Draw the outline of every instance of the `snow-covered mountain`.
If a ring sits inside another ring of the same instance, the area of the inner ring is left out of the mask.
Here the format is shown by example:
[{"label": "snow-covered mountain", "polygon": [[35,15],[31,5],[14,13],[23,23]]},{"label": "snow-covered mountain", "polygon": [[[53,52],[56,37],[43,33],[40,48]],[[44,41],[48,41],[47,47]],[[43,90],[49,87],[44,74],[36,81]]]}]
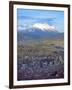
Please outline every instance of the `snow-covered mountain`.
[{"label": "snow-covered mountain", "polygon": [[55,26],[47,24],[48,23],[35,23],[34,25],[33,23],[33,28],[40,29],[42,31],[55,31]]},{"label": "snow-covered mountain", "polygon": [[48,23],[36,23],[34,24],[30,27],[31,26],[27,25],[22,26],[22,25],[18,27],[18,30],[24,30],[26,32],[33,32],[37,30],[38,32],[38,30],[41,31],[48,32],[46,31],[51,32],[51,31],[55,32],[53,31],[58,32],[54,29],[56,29],[55,26],[47,24]]},{"label": "snow-covered mountain", "polygon": [[24,27],[19,28],[18,32],[17,30],[18,34],[17,32],[18,40],[22,40],[35,39],[49,38],[54,38],[63,37],[64,35],[64,33],[59,33],[56,29],[55,31],[55,26],[53,26],[43,23],[45,24],[37,23],[35,24],[33,24],[33,26],[29,28],[30,27],[26,28],[28,27],[24,28],[26,27],[22,28]]}]

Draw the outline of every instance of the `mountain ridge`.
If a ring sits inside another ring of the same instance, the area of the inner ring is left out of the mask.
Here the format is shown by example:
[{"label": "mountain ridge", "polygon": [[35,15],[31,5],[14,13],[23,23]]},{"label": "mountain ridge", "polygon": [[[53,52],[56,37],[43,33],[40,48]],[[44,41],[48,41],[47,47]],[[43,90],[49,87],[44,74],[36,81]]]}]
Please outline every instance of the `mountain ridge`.
[{"label": "mountain ridge", "polygon": [[[30,40],[30,39],[38,40],[38,39],[43,39],[44,38],[44,39],[47,39],[47,38],[61,38],[64,37],[64,33],[59,33],[58,31],[55,30],[55,31],[43,31],[39,29],[34,29],[32,28],[31,30],[30,29],[26,29],[26,30],[19,30],[17,31],[17,38],[19,42],[21,40],[22,41],[22,40]],[[30,31],[29,30],[30,30]]]}]

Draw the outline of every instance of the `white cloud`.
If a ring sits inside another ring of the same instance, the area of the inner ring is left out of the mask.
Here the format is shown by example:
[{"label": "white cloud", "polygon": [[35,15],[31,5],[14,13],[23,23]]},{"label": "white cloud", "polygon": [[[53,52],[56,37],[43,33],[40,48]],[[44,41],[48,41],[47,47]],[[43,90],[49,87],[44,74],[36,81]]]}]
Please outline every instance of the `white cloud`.
[{"label": "white cloud", "polygon": [[24,30],[25,28],[21,26],[18,26],[18,30]]},{"label": "white cloud", "polygon": [[30,28],[32,27],[28,24],[23,24],[25,25],[18,25],[17,28],[19,30],[25,30]]},{"label": "white cloud", "polygon": [[50,31],[48,30],[53,31],[55,30],[55,26],[47,24],[48,23],[35,23],[35,25],[34,23],[32,27],[34,28],[41,29],[43,31]]}]

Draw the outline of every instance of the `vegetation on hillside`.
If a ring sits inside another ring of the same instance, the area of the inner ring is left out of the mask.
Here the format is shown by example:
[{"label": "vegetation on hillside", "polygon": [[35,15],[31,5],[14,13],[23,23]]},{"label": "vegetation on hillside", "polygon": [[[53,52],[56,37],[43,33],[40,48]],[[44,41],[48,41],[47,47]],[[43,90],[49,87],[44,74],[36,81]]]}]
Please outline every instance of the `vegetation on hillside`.
[{"label": "vegetation on hillside", "polygon": [[31,39],[32,40],[22,41],[18,41],[17,48],[17,57],[18,69],[17,67],[18,71],[18,80],[31,80],[44,79],[48,79],[63,78],[64,76],[64,43],[63,38],[60,38],[56,39],[44,39],[35,41]]}]

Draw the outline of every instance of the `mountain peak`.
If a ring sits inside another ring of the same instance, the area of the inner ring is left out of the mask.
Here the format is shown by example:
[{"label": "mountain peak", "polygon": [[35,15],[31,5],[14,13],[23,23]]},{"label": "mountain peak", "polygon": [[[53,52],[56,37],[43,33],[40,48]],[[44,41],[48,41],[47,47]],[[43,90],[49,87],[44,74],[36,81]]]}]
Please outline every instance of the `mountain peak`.
[{"label": "mountain peak", "polygon": [[47,23],[35,23],[32,25],[20,25],[18,26],[18,30],[22,30],[26,32],[32,32],[36,31],[49,32],[59,32],[57,31],[56,31],[56,27],[54,25],[50,25]]},{"label": "mountain peak", "polygon": [[38,29],[42,31],[56,31],[55,28],[55,26],[47,24],[48,23],[35,23],[35,25],[34,23],[32,27],[36,29]]}]

